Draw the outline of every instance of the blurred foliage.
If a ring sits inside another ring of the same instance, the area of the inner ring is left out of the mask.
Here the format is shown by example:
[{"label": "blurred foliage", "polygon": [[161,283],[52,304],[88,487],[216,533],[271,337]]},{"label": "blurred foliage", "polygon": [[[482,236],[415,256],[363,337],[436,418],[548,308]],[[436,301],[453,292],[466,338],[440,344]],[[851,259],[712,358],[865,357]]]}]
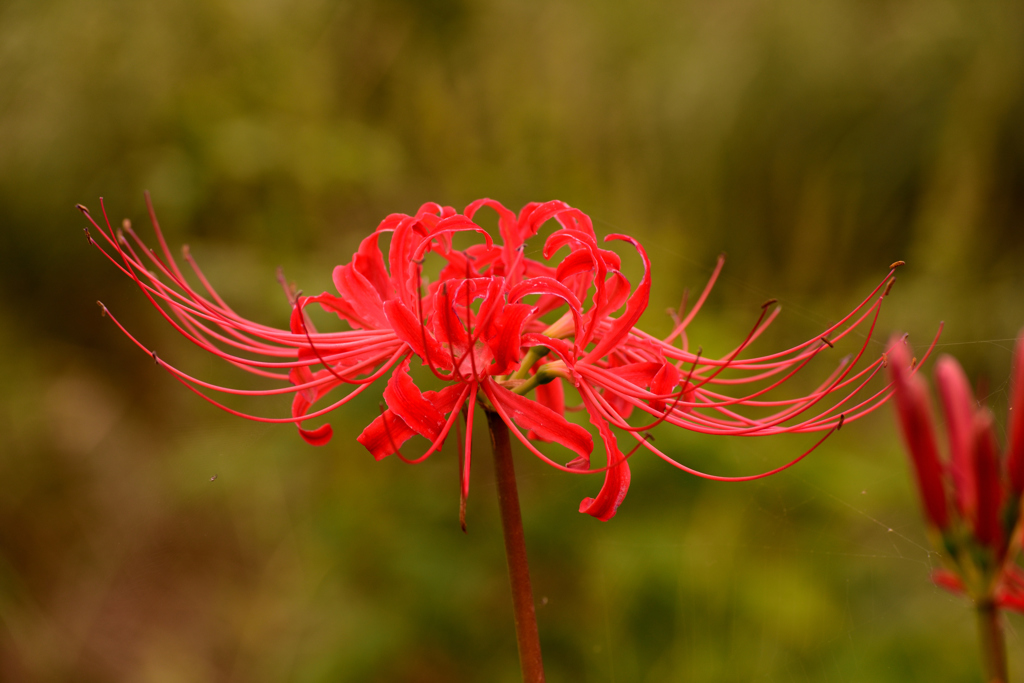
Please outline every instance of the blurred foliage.
[{"label": "blurred foliage", "polygon": [[[1005,406],[1010,342],[1024,318],[1024,5],[997,1],[598,2],[229,0],[134,3],[117,0],[7,0],[0,10],[0,381],[0,679],[15,681],[515,681],[518,669],[485,435],[480,437],[467,538],[457,530],[456,466],[449,451],[416,468],[370,459],[352,439],[377,411],[370,399],[332,417],[337,437],[326,450],[309,449],[289,429],[238,422],[208,407],[156,369],[97,314],[98,297],[165,356],[204,377],[231,383],[239,378],[177,339],[121,274],[84,244],[77,201],[144,224],[142,189],[150,189],[172,243],[188,242],[226,298],[249,316],[282,323],[288,314],[272,271],[278,265],[307,292],[329,287],[329,272],[383,216],[433,200],[458,207],[487,194],[516,209],[527,201],[561,198],[593,215],[601,232],[625,231],[643,240],[655,258],[655,313],[704,280],[719,251],[730,254],[725,273],[692,338],[727,350],[769,295],[787,304],[773,344],[792,343],[845,311],[897,258],[908,260],[881,322],[923,344],[945,318],[944,342]],[[887,415],[849,428],[798,468],[755,485],[706,483],[637,457],[632,490],[615,521],[603,525],[574,511],[600,482],[563,475],[523,456],[518,464],[544,645],[551,681],[974,680],[974,626],[966,604],[934,588],[915,494]],[[665,446],[708,471],[758,472],[807,447],[801,440],[725,442],[666,432]],[[1014,671],[1024,671],[1019,636],[1011,632]]]}]

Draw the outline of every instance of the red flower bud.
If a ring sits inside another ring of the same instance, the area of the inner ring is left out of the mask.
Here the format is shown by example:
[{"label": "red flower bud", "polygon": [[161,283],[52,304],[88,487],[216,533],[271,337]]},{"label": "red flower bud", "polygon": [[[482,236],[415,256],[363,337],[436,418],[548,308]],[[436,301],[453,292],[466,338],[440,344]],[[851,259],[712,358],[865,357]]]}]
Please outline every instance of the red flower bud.
[{"label": "red flower bud", "polygon": [[957,509],[963,517],[971,517],[975,507],[974,458],[975,430],[974,423],[975,401],[968,381],[959,363],[952,356],[944,355],[937,360],[935,378],[948,434],[950,453],[950,467]]},{"label": "red flower bud", "polygon": [[1015,496],[1020,496],[1024,489],[1024,329],[1019,334],[1015,348],[1012,393],[1009,418],[1010,422],[1010,433],[1008,457],[1008,466],[1011,490]]},{"label": "red flower bud", "polygon": [[1002,555],[1002,536],[999,519],[1003,495],[1002,487],[1000,482],[996,443],[992,428],[993,420],[991,413],[987,409],[983,409],[976,414],[974,422],[974,472],[976,509],[973,521],[976,541],[992,549],[1000,559]]},{"label": "red flower bud", "polygon": [[924,382],[912,371],[910,355],[903,343],[898,340],[891,344],[888,353],[888,366],[893,385],[898,417],[904,441],[913,461],[919,490],[928,519],[937,528],[944,529],[948,526],[949,518],[942,476],[942,469],[937,450],[929,400]]}]

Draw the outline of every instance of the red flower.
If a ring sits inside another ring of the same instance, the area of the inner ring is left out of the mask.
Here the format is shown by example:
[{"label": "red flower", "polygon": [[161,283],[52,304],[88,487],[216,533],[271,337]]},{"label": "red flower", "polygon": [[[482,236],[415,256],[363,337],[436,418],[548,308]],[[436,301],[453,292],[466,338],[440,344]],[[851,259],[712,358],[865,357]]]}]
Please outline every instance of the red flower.
[{"label": "red flower", "polygon": [[[378,460],[393,454],[409,462],[420,462],[443,445],[463,412],[468,434],[461,452],[463,504],[469,488],[472,427],[477,406],[496,412],[527,449],[553,467],[572,473],[606,473],[599,495],[584,500],[579,509],[604,521],[614,516],[631,480],[627,458],[641,446],[679,469],[710,479],[733,481],[764,477],[796,463],[843,424],[873,411],[889,397],[886,389],[855,398],[883,365],[880,357],[854,373],[870,339],[892,272],[851,313],[816,337],[789,350],[758,357],[742,356],[780,312],[766,304],[751,332],[729,355],[711,359],[689,349],[686,328],[703,304],[723,265],[721,258],[701,297],[664,340],[635,327],[648,302],[651,285],[650,263],[643,248],[631,237],[611,234],[604,239],[629,242],[641,259],[645,273],[635,288],[621,273],[619,255],[601,247],[588,216],[560,201],[529,204],[517,215],[493,200],[482,199],[462,211],[427,203],[414,215],[392,214],[362,243],[350,263],[336,267],[332,276],[338,294],[296,295],[285,285],[292,307],[290,330],[275,329],[240,318],[216,293],[186,249],[184,257],[202,289],[191,286],[170,253],[149,205],[162,256],[147,248],[126,223],[123,232],[100,226],[81,208],[110,249],[89,238],[138,285],[163,316],[189,340],[245,370],[289,385],[267,390],[243,390],[211,385],[174,368],[133,338],[162,366],[197,394],[233,414],[242,414],[206,395],[205,390],[244,395],[294,394],[291,418],[243,417],[268,422],[294,422],[307,442],[322,446],[333,436],[329,424],[307,429],[301,425],[341,406],[390,373],[384,395],[387,408],[357,438]],[[718,477],[685,466],[655,447],[646,431],[663,423],[709,434],[747,436],[825,431],[813,447],[787,465],[746,477]],[[861,348],[812,393],[792,398],[776,398],[773,393],[819,354],[863,324],[869,325]],[[593,440],[587,429],[566,420],[565,386],[576,391],[605,448],[603,465],[591,467]],[[339,317],[350,329],[337,332],[316,332],[304,312],[311,303]],[[438,391],[420,391],[409,372],[413,355],[444,384]],[[526,243],[550,220],[558,226],[543,243],[543,262],[529,258]],[[482,207],[497,212],[501,243],[496,243],[473,219]],[[535,441],[555,442],[574,453],[568,464],[557,462],[534,446]],[[415,434],[432,443],[424,454],[410,460],[399,449]],[[435,280],[426,284],[421,265],[429,254],[444,264]],[[313,408],[343,384],[352,389],[331,404]],[[477,237],[477,243],[462,250],[452,244],[456,235]],[[628,454],[619,449],[617,432],[637,443]],[[633,411],[648,413],[647,425],[627,421]],[[377,242],[390,233],[387,262]],[[743,409],[756,410],[758,417],[743,416]]]},{"label": "red flower", "polygon": [[[918,366],[901,340],[890,344],[888,365],[893,381],[899,423],[908,450],[911,455],[928,520],[939,537],[934,540],[949,568],[937,571],[933,577],[937,584],[956,592],[967,592],[978,602],[994,601],[996,605],[1024,612],[1024,573],[1014,562],[1015,538],[1019,541],[1022,457],[1019,441],[1024,434],[1024,331],[1020,332],[1015,349],[1015,370],[1010,411],[1011,438],[1006,459],[1000,458],[991,412],[977,404],[961,366],[952,356],[941,356],[936,365],[935,375],[947,431],[950,457],[945,463],[939,455],[925,383],[916,373]],[[947,503],[947,489],[953,493],[951,506]]]}]

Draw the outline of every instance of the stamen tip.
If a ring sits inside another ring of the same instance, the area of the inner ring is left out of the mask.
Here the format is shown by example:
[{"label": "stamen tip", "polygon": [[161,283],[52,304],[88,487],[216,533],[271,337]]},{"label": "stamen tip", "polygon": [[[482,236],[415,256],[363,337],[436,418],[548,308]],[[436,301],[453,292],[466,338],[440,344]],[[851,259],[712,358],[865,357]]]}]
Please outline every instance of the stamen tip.
[{"label": "stamen tip", "polygon": [[897,278],[893,277],[889,281],[883,294],[883,297],[888,296],[890,293],[894,283],[895,283],[896,279]]},{"label": "stamen tip", "polygon": [[86,215],[89,215],[89,211],[87,207],[82,204],[79,203],[75,205],[76,210],[77,209],[81,212]]},{"label": "stamen tip", "polygon": [[779,301],[775,298],[771,298],[763,303],[761,306],[762,309],[765,309]]},{"label": "stamen tip", "polygon": [[890,270],[892,270],[905,265],[907,263],[903,260],[899,260],[894,262],[890,265]]},{"label": "stamen tip", "polygon": [[159,365],[160,361],[156,352],[157,351],[152,351],[151,354],[155,364]]},{"label": "stamen tip", "polygon": [[834,348],[834,344],[826,337],[821,335],[820,340],[823,342],[830,348]]},{"label": "stamen tip", "polygon": [[845,413],[840,413],[838,423],[836,427],[836,431],[840,431],[843,426],[845,418]]},{"label": "stamen tip", "polygon": [[101,315],[102,317],[106,317],[108,313],[108,309],[107,308],[101,301],[97,300],[96,304],[100,307],[101,311]]},{"label": "stamen tip", "polygon": [[130,231],[132,229],[130,219],[126,218],[124,218],[122,222],[122,226],[124,230]]}]

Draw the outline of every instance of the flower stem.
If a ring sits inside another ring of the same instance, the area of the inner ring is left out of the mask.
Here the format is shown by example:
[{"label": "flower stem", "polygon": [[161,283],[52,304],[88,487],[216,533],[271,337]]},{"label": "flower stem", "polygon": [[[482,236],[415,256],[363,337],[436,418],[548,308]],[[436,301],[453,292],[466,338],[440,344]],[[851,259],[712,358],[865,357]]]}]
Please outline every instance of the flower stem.
[{"label": "flower stem", "polygon": [[990,600],[980,602],[976,605],[978,621],[984,679],[986,683],[1008,683],[1008,673],[1004,635],[998,607]]},{"label": "flower stem", "polygon": [[543,683],[545,679],[534,603],[529,573],[525,542],[508,427],[497,412],[486,410],[494,455],[498,495],[513,602],[518,647],[524,683]]}]

